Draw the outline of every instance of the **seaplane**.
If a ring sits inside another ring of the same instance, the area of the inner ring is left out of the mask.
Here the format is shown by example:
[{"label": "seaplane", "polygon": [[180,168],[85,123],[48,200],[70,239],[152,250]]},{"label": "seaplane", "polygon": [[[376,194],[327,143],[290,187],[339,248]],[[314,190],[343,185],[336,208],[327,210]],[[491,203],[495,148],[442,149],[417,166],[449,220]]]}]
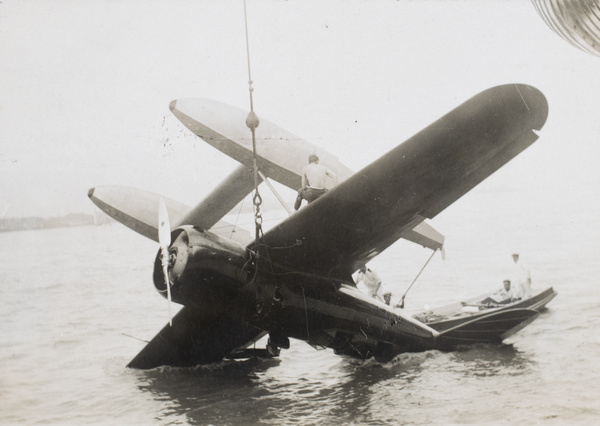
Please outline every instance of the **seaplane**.
[{"label": "seaplane", "polygon": [[[411,316],[359,291],[352,274],[401,238],[435,251],[443,249],[444,237],[427,222],[535,142],[548,114],[548,101],[538,89],[524,84],[507,84],[485,90],[460,105],[377,160],[355,173],[326,151],[281,128],[242,109],[213,100],[190,98],[174,100],[170,105],[171,112],[194,135],[241,164],[193,208],[145,190],[115,186],[101,186],[90,189],[88,196],[101,210],[138,233],[159,243],[152,278],[157,291],[171,302],[184,305],[127,366],[145,370],[162,366],[189,367],[261,353],[271,357],[290,347],[290,338],[304,341],[316,348],[331,348],[335,354],[387,362],[402,353],[432,350],[451,350],[463,345],[501,342],[534,320],[556,294],[552,288],[530,298],[492,307],[482,307],[476,300]],[[295,191],[301,190],[302,169],[311,153],[339,177],[324,195],[291,214],[267,231],[262,231],[258,185],[273,180]],[[254,191],[255,234],[223,221],[224,216]],[[255,349],[258,339],[267,340],[265,349]]]}]

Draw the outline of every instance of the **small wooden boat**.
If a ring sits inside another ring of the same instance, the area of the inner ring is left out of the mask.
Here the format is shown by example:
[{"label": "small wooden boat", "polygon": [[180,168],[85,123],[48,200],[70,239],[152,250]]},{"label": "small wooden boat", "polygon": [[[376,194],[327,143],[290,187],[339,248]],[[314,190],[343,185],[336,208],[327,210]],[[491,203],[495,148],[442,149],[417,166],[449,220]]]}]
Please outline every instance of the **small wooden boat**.
[{"label": "small wooden boat", "polygon": [[412,316],[440,333],[432,349],[451,349],[457,346],[479,343],[498,343],[512,335],[533,321],[545,307],[557,294],[551,287],[531,297],[502,304],[481,303],[492,295],[486,294],[464,301],[421,312]]}]

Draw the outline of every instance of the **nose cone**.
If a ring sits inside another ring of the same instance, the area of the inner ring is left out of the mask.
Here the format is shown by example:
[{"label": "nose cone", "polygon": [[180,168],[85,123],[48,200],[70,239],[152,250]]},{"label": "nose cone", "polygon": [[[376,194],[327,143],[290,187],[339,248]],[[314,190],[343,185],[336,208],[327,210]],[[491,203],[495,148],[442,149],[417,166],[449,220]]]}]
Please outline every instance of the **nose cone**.
[{"label": "nose cone", "polygon": [[187,265],[189,256],[189,239],[186,231],[180,233],[173,243],[169,248],[169,277],[172,283],[176,283],[183,273]]},{"label": "nose cone", "polygon": [[[179,234],[168,248],[169,263],[168,268],[169,281],[172,286],[176,286],[186,268],[189,256],[189,238],[187,232],[183,231],[179,233]],[[162,293],[166,291],[166,286],[162,266],[161,250],[159,252],[155,261],[154,274],[154,286]]]}]

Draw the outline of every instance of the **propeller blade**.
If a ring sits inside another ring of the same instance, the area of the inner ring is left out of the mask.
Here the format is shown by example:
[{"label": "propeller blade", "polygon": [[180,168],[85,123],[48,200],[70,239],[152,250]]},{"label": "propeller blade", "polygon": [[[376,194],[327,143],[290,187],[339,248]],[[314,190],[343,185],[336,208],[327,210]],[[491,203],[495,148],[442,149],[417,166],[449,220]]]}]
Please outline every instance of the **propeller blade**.
[{"label": "propeller blade", "polygon": [[159,222],[158,233],[159,243],[161,248],[168,248],[171,242],[171,233],[168,214],[167,208],[163,198],[161,197],[159,201],[159,214],[158,218]]},{"label": "propeller blade", "polygon": [[167,290],[169,323],[172,327],[171,303],[170,282],[168,273],[169,257],[169,253],[168,249],[171,242],[171,234],[168,213],[164,200],[160,197],[158,220],[159,224],[158,229],[158,237],[161,250],[161,258],[163,273]]}]

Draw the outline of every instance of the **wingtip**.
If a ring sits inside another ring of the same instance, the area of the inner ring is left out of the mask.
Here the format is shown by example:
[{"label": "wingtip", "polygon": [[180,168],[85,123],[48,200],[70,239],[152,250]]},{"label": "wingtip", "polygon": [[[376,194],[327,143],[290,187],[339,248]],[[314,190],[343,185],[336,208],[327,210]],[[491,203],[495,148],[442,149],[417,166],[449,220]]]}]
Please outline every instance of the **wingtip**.
[{"label": "wingtip", "polygon": [[90,199],[93,198],[94,193],[96,188],[92,188],[88,190],[88,196]]},{"label": "wingtip", "polygon": [[545,124],[547,120],[549,112],[549,105],[546,96],[537,87],[522,83],[511,83],[493,87],[479,94],[487,98],[494,97],[500,97],[506,99],[518,100],[515,104],[516,107],[518,103],[523,105],[523,113],[526,114],[528,122],[531,126],[531,128],[540,131]]},{"label": "wingtip", "polygon": [[176,109],[177,101],[178,100],[174,100],[170,102],[169,107],[170,111],[172,111]]},{"label": "wingtip", "polygon": [[548,101],[544,93],[535,87],[525,84],[514,84],[514,86],[517,90],[530,115],[532,116],[531,121],[532,128],[539,131],[545,124],[547,120],[549,112],[549,106]]}]

